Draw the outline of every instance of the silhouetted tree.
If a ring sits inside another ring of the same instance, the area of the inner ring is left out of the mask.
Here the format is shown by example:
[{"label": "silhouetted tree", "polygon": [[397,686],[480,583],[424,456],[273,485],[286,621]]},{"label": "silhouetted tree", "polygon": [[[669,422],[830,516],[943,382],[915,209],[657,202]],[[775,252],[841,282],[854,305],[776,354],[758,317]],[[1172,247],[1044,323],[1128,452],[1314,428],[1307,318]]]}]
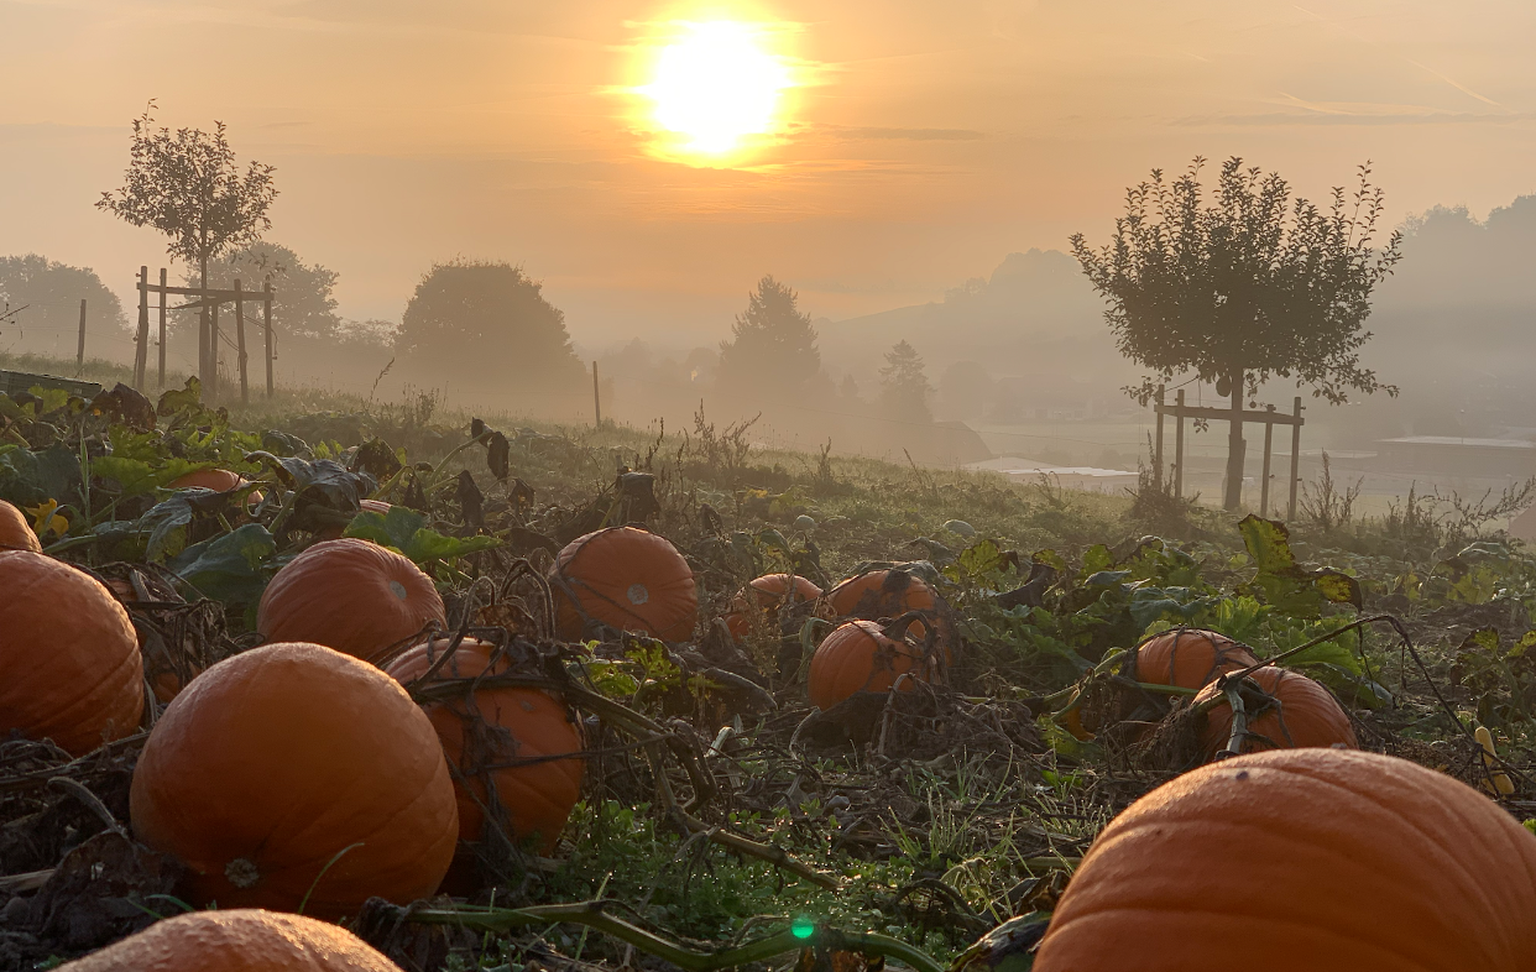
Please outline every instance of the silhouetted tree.
[{"label": "silhouetted tree", "polygon": [[[272,223],[266,214],[277,192],[273,182],[274,166],[251,161],[242,172],[227,141],[225,124],[216,120],[214,133],[191,128],[172,130],[153,127],[153,101],[140,118],[134,120],[129,163],[123,187],[115,192],[104,192],[95,205],[136,226],[149,226],[169,238],[168,254],[198,268],[199,280],[207,281],[210,261],[236,248],[254,243]],[[205,309],[200,344],[206,353],[208,339]]]},{"label": "silhouetted tree", "polygon": [[490,379],[513,391],[518,384],[543,389],[567,387],[581,380],[584,370],[571,345],[562,313],[541,294],[541,284],[528,278],[521,268],[502,262],[459,261],[434,265],[418,285],[405,311],[395,347],[404,363],[426,370],[431,376]]},{"label": "silhouetted tree", "polygon": [[799,311],[795,291],[768,275],[760,280],[756,290],[750,294],[745,313],[736,317],[732,340],[721,343],[717,385],[728,394],[747,398],[758,406],[804,394],[818,378],[821,361],[816,345],[816,334],[810,316]]},{"label": "silhouetted tree", "polygon": [[[7,304],[13,309],[25,308],[0,325],[0,350],[22,349],[36,352],[53,351],[73,357],[76,346],[80,299],[87,299],[87,349],[93,357],[122,358],[130,333],[118,296],[106,286],[92,269],[70,266],[36,254],[0,258],[0,313]],[[90,338],[110,339],[114,344],[105,347]]]},{"label": "silhouetted tree", "polygon": [[[273,315],[275,329],[283,334],[312,339],[337,340],[344,325],[336,312],[337,302],[332,293],[340,274],[318,264],[306,264],[291,248],[272,242],[260,241],[235,250],[209,267],[209,287],[232,289],[234,278],[240,278],[246,290],[260,290],[264,281],[270,277],[274,288]],[[190,312],[182,312],[179,324],[191,324],[194,319]],[[196,278],[189,272],[185,279],[186,286],[196,286]]]},{"label": "silhouetted tree", "polygon": [[[1397,393],[1360,364],[1358,351],[1372,334],[1363,330],[1372,291],[1399,259],[1401,236],[1395,232],[1381,250],[1371,246],[1383,205],[1383,191],[1369,183],[1369,165],[1359,167],[1359,186],[1351,199],[1338,187],[1326,212],[1301,197],[1292,202],[1290,186],[1276,172],[1265,176],[1235,157],[1223,164],[1212,205],[1205,205],[1200,177],[1204,159],[1196,158],[1184,176],[1166,184],[1161,170],[1127,192],[1126,215],[1117,219],[1114,241],[1100,250],[1091,249],[1081,233],[1071,236],[1072,250],[1095,289],[1109,302],[1106,317],[1122,353],[1154,372],[1126,391],[1143,405],[1176,374],[1193,371],[1203,380],[1217,382],[1217,394],[1230,395],[1235,416],[1245,397],[1271,376],[1293,379],[1334,405],[1346,401],[1349,391]],[[1240,501],[1244,450],[1240,421],[1231,422],[1226,506],[1234,510]]]},{"label": "silhouetted tree", "polygon": [[922,359],[910,343],[903,339],[884,355],[887,365],[880,370],[881,387],[880,400],[884,417],[906,422],[927,424],[933,422],[928,400],[933,390],[926,376]]}]

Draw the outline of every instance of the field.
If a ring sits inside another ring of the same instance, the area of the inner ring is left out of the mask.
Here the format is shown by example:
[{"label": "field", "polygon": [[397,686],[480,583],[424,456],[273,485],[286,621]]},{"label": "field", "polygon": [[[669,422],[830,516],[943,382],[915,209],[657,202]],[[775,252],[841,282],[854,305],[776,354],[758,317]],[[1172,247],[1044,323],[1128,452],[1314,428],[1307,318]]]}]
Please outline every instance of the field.
[{"label": "field", "polygon": [[[0,402],[0,497],[26,510],[48,553],[92,571],[114,591],[136,625],[152,697],[139,726],[87,754],[24,738],[0,742],[0,969],[45,968],[199,904],[180,865],[145,844],[129,798],[136,764],[172,696],[190,700],[198,673],[257,647],[261,597],[276,573],[321,537],[347,535],[396,548],[432,580],[444,603],[443,645],[479,639],[501,652],[477,679],[407,681],[416,702],[441,705],[468,692],[531,688],[562,699],[577,713],[585,768],[577,803],[557,840],[521,841],[485,795],[490,826],[449,872],[458,896],[364,904],[339,918],[406,969],[786,966],[809,940],[798,968],[860,968],[870,955],[931,972],[954,963],[976,939],[1020,915],[1018,942],[1034,941],[1097,832],[1138,797],[1209,758],[1202,736],[1213,708],[1131,666],[1137,644],[1178,627],[1216,630],[1328,688],[1361,748],[1403,757],[1487,791],[1518,821],[1536,815],[1532,606],[1536,606],[1536,559],[1478,517],[1403,503],[1368,521],[1279,523],[1178,502],[1149,483],[1125,496],[1081,494],[989,476],[751,447],[752,430],[699,417],[689,430],[561,428],[501,415],[446,414],[430,396],[393,404],[292,391],[249,411],[209,408],[192,382],[151,403],[122,390],[86,404],[57,393]],[[598,625],[567,638],[555,554],[582,534],[636,522],[675,545],[697,584],[697,623],[669,640]],[[816,647],[851,612],[881,620],[907,662],[901,691],[860,691],[820,710],[806,696]],[[884,594],[932,588],[938,600],[840,611],[827,598],[755,608],[733,601],[753,577],[788,571],[823,590],[878,569],[902,578]],[[183,475],[219,467],[242,479],[223,491],[171,488]],[[1487,759],[1472,730],[1488,727],[1499,756]]]}]

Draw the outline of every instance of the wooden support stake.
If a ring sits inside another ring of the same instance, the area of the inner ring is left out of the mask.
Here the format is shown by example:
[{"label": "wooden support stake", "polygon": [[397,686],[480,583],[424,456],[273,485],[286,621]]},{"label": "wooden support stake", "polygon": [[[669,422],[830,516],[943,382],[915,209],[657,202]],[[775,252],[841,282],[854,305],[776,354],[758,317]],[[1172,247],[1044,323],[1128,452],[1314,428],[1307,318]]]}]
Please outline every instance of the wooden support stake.
[{"label": "wooden support stake", "polygon": [[243,314],[242,283],[238,276],[233,282],[236,298],[234,302],[235,310],[237,337],[237,346],[241,399],[242,406],[249,405],[247,369],[246,335]]},{"label": "wooden support stake", "polygon": [[139,299],[139,308],[133,377],[133,386],[142,391],[146,383],[147,371],[149,329],[149,289],[147,266],[141,266],[138,283]]},{"label": "wooden support stake", "polygon": [[1165,482],[1163,474],[1164,424],[1164,415],[1165,393],[1164,387],[1160,385],[1157,392],[1156,424],[1153,461],[1158,491],[1162,491]]},{"label": "wooden support stake", "polygon": [[165,387],[167,344],[167,298],[165,289],[167,284],[167,268],[160,268],[159,275],[160,287],[158,305],[158,333],[159,337],[158,358],[158,386],[161,390]]},{"label": "wooden support stake", "polygon": [[214,301],[209,308],[209,375],[206,387],[207,396],[210,403],[216,402],[220,391],[219,356],[221,338],[218,318],[220,305]]},{"label": "wooden support stake", "polygon": [[598,368],[597,362],[593,360],[593,386],[595,418],[595,427],[601,428],[602,422],[599,387]]},{"label": "wooden support stake", "polygon": [[1292,440],[1290,470],[1290,486],[1288,520],[1294,521],[1297,514],[1297,494],[1299,482],[1299,453],[1302,406],[1301,396],[1294,397],[1293,414],[1296,420],[1292,426]]},{"label": "wooden support stake", "polygon": [[266,398],[271,399],[274,393],[274,340],[272,324],[272,302],[273,298],[271,282],[269,278],[264,281],[263,292],[263,305],[266,371]]},{"label": "wooden support stake", "polygon": [[1179,389],[1176,396],[1176,406],[1178,410],[1176,414],[1175,440],[1174,479],[1174,498],[1182,498],[1182,487],[1185,462],[1184,455],[1184,416],[1185,394],[1184,389]]},{"label": "wooden support stake", "polygon": [[[1265,422],[1262,468],[1261,502],[1260,515],[1267,518],[1270,491],[1272,444],[1274,422]],[[1269,405],[1266,410],[1273,412],[1275,406]]]},{"label": "wooden support stake", "polygon": [[83,297],[80,302],[79,322],[77,356],[77,374],[83,371],[83,367],[85,350],[87,301]]}]

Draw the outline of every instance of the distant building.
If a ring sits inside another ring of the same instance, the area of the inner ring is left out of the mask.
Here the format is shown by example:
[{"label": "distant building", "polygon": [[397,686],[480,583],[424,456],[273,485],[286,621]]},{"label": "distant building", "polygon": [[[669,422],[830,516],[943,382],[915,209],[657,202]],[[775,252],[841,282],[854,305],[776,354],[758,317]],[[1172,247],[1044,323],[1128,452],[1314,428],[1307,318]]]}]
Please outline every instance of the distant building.
[{"label": "distant building", "polygon": [[1069,489],[1107,493],[1117,493],[1123,489],[1137,486],[1138,472],[1086,466],[1059,466],[1019,457],[1007,456],[966,464],[963,468],[970,470],[997,472],[1016,482],[1035,483],[1044,477],[1054,485]]}]

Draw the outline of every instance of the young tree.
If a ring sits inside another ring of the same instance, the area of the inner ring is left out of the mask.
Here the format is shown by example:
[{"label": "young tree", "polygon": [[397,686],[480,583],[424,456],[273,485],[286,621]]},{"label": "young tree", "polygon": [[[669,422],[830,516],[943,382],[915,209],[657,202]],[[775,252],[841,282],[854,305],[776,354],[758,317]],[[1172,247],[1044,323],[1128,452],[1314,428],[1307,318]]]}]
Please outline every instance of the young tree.
[{"label": "young tree", "polygon": [[483,376],[509,391],[521,385],[548,391],[577,386],[585,372],[570,343],[562,312],[541,294],[541,284],[528,278],[522,269],[503,262],[457,261],[433,266],[418,285],[405,310],[395,349],[405,363],[438,379],[451,377],[461,380]]},{"label": "young tree", "polygon": [[913,423],[930,424],[933,418],[927,401],[933,390],[926,376],[922,360],[909,341],[902,340],[884,355],[887,363],[880,371],[881,385],[880,400],[885,417]]},{"label": "young tree", "polygon": [[732,340],[721,343],[717,386],[729,393],[748,397],[758,406],[804,394],[818,377],[821,362],[816,343],[817,336],[809,315],[798,311],[796,291],[769,275],[763,277],[749,299],[745,313],[736,317]]},{"label": "young tree", "polygon": [[1205,204],[1200,177],[1204,159],[1196,158],[1184,176],[1166,184],[1161,170],[1127,192],[1126,215],[1117,219],[1114,241],[1100,250],[1091,249],[1081,233],[1071,236],[1072,250],[1093,286],[1108,302],[1106,318],[1122,353],[1154,372],[1126,391],[1144,406],[1176,374],[1191,371],[1231,398],[1232,413],[1225,503],[1230,510],[1239,505],[1243,472],[1242,403],[1271,377],[1289,378],[1334,405],[1347,401],[1349,391],[1397,393],[1360,364],[1359,350],[1372,335],[1363,329],[1372,291],[1399,259],[1401,236],[1394,232],[1382,249],[1371,245],[1383,206],[1383,191],[1369,183],[1369,164],[1359,167],[1359,186],[1351,199],[1338,187],[1326,212],[1301,197],[1292,201],[1290,186],[1275,172],[1266,176],[1235,157],[1223,164],[1212,205]]},{"label": "young tree", "polygon": [[[130,148],[130,161],[123,186],[115,192],[104,192],[95,205],[135,226],[148,226],[168,237],[168,254],[198,268],[199,280],[207,282],[210,262],[233,249],[256,242],[271,225],[267,213],[277,191],[273,183],[274,166],[251,161],[242,171],[227,140],[225,124],[216,121],[214,133],[185,127],[174,131],[153,126],[153,101],[140,118],[134,120]],[[209,343],[207,307],[200,312],[200,357],[202,376],[207,382],[216,350]]]}]

